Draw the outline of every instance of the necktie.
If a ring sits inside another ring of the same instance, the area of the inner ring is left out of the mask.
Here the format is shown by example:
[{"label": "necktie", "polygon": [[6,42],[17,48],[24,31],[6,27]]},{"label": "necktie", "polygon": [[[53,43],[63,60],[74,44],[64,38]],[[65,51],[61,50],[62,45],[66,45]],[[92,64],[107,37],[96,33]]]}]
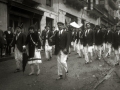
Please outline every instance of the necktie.
[{"label": "necktie", "polygon": [[86,37],[88,34],[88,30],[86,30]]},{"label": "necktie", "polygon": [[80,30],[79,37],[80,38],[81,31]]},{"label": "necktie", "polygon": [[59,38],[61,35],[61,31],[59,31]]},{"label": "necktie", "polygon": [[99,30],[96,32],[99,33]]},{"label": "necktie", "polygon": [[108,36],[109,32],[109,30],[107,34]]}]

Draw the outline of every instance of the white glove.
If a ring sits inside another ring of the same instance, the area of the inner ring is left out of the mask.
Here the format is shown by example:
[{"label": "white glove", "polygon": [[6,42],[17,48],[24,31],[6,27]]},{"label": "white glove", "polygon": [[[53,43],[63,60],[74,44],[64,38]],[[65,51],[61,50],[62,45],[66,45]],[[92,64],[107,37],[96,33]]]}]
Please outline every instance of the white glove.
[{"label": "white glove", "polygon": [[26,46],[24,44],[23,49],[26,49]]}]

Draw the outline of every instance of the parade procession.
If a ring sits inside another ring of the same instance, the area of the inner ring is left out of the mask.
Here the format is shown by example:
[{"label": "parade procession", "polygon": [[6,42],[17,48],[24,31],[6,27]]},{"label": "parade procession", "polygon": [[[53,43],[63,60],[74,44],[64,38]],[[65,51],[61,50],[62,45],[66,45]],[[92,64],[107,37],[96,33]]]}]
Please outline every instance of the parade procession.
[{"label": "parade procession", "polygon": [[120,0],[0,0],[0,81],[0,90],[119,90],[120,86]]}]

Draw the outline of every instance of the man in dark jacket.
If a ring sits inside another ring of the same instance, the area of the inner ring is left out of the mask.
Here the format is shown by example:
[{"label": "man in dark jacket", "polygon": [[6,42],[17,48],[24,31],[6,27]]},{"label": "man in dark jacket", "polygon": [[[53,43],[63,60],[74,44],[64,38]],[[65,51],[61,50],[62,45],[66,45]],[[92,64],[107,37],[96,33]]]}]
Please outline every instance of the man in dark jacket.
[{"label": "man in dark jacket", "polygon": [[42,49],[45,50],[45,41],[44,43],[45,39],[45,36],[44,38],[46,31],[46,25],[45,28],[42,32],[41,36],[43,41]]},{"label": "man in dark jacket", "polygon": [[0,55],[2,58],[2,53],[3,49],[4,41],[3,31],[1,29],[0,31]]},{"label": "man in dark jacket", "polygon": [[106,48],[106,43],[105,36],[107,32],[105,25],[104,27],[103,25],[101,29],[103,34],[102,37],[103,35],[103,47],[102,51],[105,52]]},{"label": "man in dark jacket", "polygon": [[108,52],[107,52],[105,57],[110,57],[111,53],[112,40],[113,38],[111,37],[113,37],[112,33],[111,28],[112,27],[108,26],[106,36],[105,34],[106,44],[107,49],[108,47]]},{"label": "man in dark jacket", "polygon": [[8,27],[8,30],[4,32],[4,34],[6,38],[7,43],[6,50],[6,54],[9,55],[11,54],[11,48],[10,43],[11,43],[13,38],[13,34],[11,30],[11,27]]},{"label": "man in dark jacket", "polygon": [[[94,38],[94,34],[92,29],[91,28],[90,23],[87,23],[86,26],[86,31],[84,32],[83,39],[84,40],[83,43],[85,56],[86,64],[89,64],[87,63],[92,62],[93,54],[93,48]],[[89,58],[89,56],[90,56],[90,57]]]},{"label": "man in dark jacket", "polygon": [[21,31],[21,27],[18,26],[16,29],[17,33],[13,39],[13,42],[12,40],[11,45],[14,45],[15,47],[15,57],[17,69],[16,68],[15,72],[19,72],[20,70],[20,65],[22,61],[23,57],[22,53],[23,51],[23,47],[25,44],[26,37],[25,36]]},{"label": "man in dark jacket", "polygon": [[45,53],[47,60],[50,60],[52,57],[52,43],[50,41],[50,37],[54,34],[52,33],[54,32],[50,31],[50,27],[48,26],[46,26],[46,31],[44,35],[43,34],[44,41],[43,39],[43,43],[45,47]]},{"label": "man in dark jacket", "polygon": [[120,57],[119,58],[120,51],[119,53],[120,45],[120,26],[118,24],[116,27],[116,30],[113,34],[113,46],[115,54],[115,60],[116,64],[114,65],[119,65],[119,61]]},{"label": "man in dark jacket", "polygon": [[56,79],[58,80],[63,78],[63,72],[62,74],[63,71],[62,70],[64,69],[67,75],[68,71],[68,68],[66,60],[67,60],[67,56],[69,48],[69,41],[70,43],[69,39],[70,40],[67,32],[63,30],[64,26],[64,23],[60,22],[57,23],[59,30],[58,32],[57,30],[57,32],[54,36],[53,38],[55,38],[55,49],[56,47],[55,51],[55,55],[57,55],[58,69],[58,73],[59,77]]},{"label": "man in dark jacket", "polygon": [[99,25],[96,25],[96,27],[95,31],[96,29],[95,34],[95,38],[94,36],[95,40],[95,49],[97,54],[97,58],[100,59],[101,59],[102,50],[103,38],[103,32],[101,30]]}]

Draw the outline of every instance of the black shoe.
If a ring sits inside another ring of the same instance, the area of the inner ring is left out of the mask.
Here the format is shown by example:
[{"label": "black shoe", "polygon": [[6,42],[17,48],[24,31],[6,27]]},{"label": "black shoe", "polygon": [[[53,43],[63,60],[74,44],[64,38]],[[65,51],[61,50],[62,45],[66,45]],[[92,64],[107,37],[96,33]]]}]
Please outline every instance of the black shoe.
[{"label": "black shoe", "polygon": [[53,57],[50,57],[50,61],[52,58]]},{"label": "black shoe", "polygon": [[80,55],[78,58],[82,58]]},{"label": "black shoe", "polygon": [[62,75],[61,75],[57,78],[56,79],[56,80],[60,80],[63,79]]},{"label": "black shoe", "polygon": [[15,73],[20,72],[20,69],[17,69],[13,72]]},{"label": "black shoe", "polygon": [[89,62],[85,62],[85,64],[89,64]]},{"label": "black shoe", "polygon": [[65,71],[65,78],[67,78],[68,74],[68,69],[66,73]]},{"label": "black shoe", "polygon": [[120,63],[116,63],[115,66],[118,66],[119,64]]}]

